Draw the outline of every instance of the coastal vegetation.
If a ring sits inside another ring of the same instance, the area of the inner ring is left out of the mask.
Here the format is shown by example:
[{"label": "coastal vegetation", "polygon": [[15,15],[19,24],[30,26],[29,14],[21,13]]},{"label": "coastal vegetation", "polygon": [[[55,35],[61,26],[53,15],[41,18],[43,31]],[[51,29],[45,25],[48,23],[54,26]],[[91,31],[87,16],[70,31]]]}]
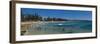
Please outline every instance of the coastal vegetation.
[{"label": "coastal vegetation", "polygon": [[67,19],[60,18],[52,17],[43,17],[38,14],[39,13],[36,13],[32,14],[21,14],[21,20],[22,22],[27,21],[67,21]]}]

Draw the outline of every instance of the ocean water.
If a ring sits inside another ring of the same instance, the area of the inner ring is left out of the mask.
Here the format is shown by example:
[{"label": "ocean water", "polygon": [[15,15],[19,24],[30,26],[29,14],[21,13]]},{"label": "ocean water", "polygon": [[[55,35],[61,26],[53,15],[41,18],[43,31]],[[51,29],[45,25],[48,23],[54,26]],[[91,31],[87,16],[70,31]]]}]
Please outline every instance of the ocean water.
[{"label": "ocean water", "polygon": [[24,35],[35,35],[48,34],[63,34],[76,33],[87,33],[92,32],[92,21],[57,21],[59,22],[55,21],[53,22],[45,22],[38,24],[32,24],[32,26],[28,29]]}]

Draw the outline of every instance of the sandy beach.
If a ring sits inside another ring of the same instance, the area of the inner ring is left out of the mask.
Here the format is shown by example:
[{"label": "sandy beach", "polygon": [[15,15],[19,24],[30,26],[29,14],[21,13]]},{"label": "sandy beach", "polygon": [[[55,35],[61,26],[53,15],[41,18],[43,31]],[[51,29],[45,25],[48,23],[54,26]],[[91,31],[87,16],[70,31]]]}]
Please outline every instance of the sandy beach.
[{"label": "sandy beach", "polygon": [[64,22],[62,21],[28,21],[26,22],[21,22],[21,32],[23,33],[27,32],[25,31],[27,30],[33,25],[31,24],[37,25],[38,24],[42,24],[52,22]]},{"label": "sandy beach", "polygon": [[[37,24],[43,24],[44,22],[40,22],[40,21],[27,21],[27,22],[21,22],[21,34],[25,33],[32,26],[32,24],[37,25]],[[45,22],[45,23],[47,23]]]}]

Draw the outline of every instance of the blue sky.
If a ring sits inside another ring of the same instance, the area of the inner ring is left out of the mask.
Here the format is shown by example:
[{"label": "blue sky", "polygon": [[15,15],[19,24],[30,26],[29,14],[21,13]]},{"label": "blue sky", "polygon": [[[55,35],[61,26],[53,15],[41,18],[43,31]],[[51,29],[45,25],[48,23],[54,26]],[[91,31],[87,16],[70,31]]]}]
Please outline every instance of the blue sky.
[{"label": "blue sky", "polygon": [[92,11],[87,11],[73,10],[60,10],[56,9],[58,10],[54,9],[44,9],[30,8],[21,8],[21,13],[24,14],[30,14],[39,13],[37,14],[43,17],[51,17],[62,18],[76,20],[92,20]]}]

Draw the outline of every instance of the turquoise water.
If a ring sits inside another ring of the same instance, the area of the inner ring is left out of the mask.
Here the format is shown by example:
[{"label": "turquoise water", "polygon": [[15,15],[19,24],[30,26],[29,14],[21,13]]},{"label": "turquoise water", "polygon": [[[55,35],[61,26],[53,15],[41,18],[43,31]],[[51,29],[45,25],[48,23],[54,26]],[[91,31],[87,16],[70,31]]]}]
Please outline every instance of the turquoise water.
[{"label": "turquoise water", "polygon": [[91,31],[92,27],[92,22],[88,21],[72,21],[68,22],[61,22],[51,23],[53,22],[45,24],[44,26],[48,26],[57,27],[69,28],[73,28],[84,29],[90,29]]},{"label": "turquoise water", "polygon": [[57,22],[49,22],[45,23],[45,22],[42,24],[33,24],[29,29],[28,31],[27,29],[26,35],[32,35],[45,34],[60,34],[64,33],[62,34],[66,33],[64,34],[71,33],[85,33],[92,32],[92,21],[57,21],[59,22],[55,21]]}]

